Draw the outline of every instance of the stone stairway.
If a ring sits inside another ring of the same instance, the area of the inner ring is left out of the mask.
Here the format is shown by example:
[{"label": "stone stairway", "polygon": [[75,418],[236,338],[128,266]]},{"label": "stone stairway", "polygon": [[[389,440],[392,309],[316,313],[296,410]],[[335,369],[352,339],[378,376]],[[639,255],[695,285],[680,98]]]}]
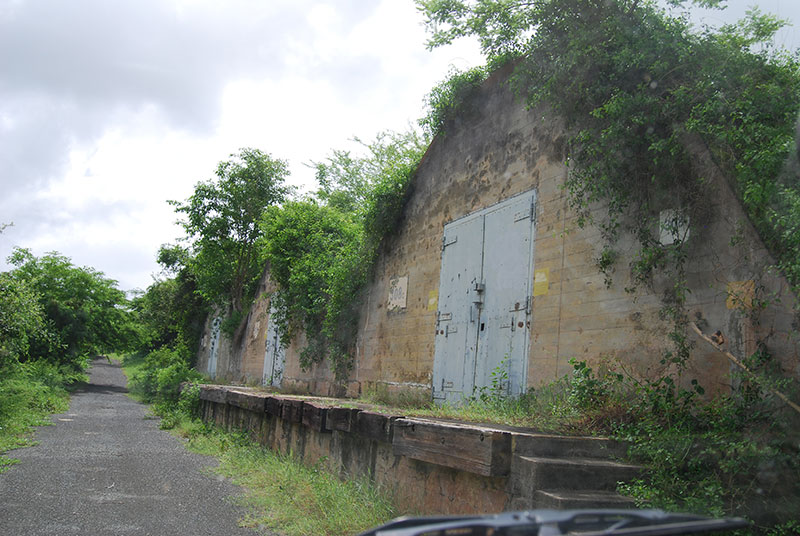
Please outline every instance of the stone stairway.
[{"label": "stone stairway", "polygon": [[616,461],[624,454],[625,446],[604,438],[555,436],[540,434],[514,434],[509,485],[515,498],[510,508],[517,509],[552,508],[557,509],[594,508],[634,508],[633,501],[616,493],[618,483],[632,480],[640,474],[641,467]]}]

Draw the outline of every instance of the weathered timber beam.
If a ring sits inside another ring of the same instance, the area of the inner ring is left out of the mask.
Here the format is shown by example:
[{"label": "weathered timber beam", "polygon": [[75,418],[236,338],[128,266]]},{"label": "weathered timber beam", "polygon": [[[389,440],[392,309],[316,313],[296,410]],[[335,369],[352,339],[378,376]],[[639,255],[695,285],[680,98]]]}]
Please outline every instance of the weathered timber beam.
[{"label": "weathered timber beam", "polygon": [[314,402],[304,401],[302,408],[302,424],[318,432],[328,432],[326,425],[326,416],[327,418],[328,407]]},{"label": "weathered timber beam", "polygon": [[266,398],[264,394],[249,392],[245,392],[233,390],[229,390],[227,393],[227,403],[240,408],[259,413],[265,412]]},{"label": "weathered timber beam", "polygon": [[388,443],[392,443],[393,427],[394,421],[403,417],[395,416],[390,416],[383,414],[367,411],[359,411],[356,416],[354,431],[360,435],[370,439]]},{"label": "weathered timber beam", "polygon": [[329,431],[334,431],[351,432],[355,430],[356,417],[360,410],[355,408],[332,407],[327,410],[326,425],[326,429]]},{"label": "weathered timber beam", "polygon": [[226,404],[227,391],[217,386],[209,385],[202,385],[200,388],[199,399],[222,404]]},{"label": "weathered timber beam", "polygon": [[300,423],[302,422],[303,412],[303,406],[304,404],[303,400],[297,399],[283,399],[283,410],[282,417],[286,422]]},{"label": "weathered timber beam", "polygon": [[400,455],[430,463],[491,477],[504,477],[509,475],[511,458],[511,433],[445,423],[438,423],[408,419],[400,419],[395,422],[392,446],[394,455]]}]

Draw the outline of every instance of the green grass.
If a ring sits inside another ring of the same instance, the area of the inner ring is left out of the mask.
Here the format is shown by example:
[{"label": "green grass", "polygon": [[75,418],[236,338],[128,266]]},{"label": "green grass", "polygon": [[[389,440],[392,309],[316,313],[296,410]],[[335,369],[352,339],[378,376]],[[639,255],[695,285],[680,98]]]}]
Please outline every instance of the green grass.
[{"label": "green grass", "polygon": [[439,406],[432,402],[429,395],[424,396],[417,393],[392,393],[380,387],[367,392],[360,398],[359,402],[375,405],[375,411],[410,416],[447,419],[481,423],[498,424],[531,429],[547,433],[580,434],[602,433],[606,431],[600,427],[594,427],[587,423],[584,414],[573,411],[568,402],[569,392],[566,378],[515,398],[510,398],[491,393],[491,389],[467,400],[459,406],[446,404]]},{"label": "green grass", "polygon": [[[73,382],[86,379],[84,374],[67,371],[45,363],[27,363],[5,371],[5,376],[0,382],[0,453],[5,453],[10,450],[35,444],[33,437],[33,427],[37,426],[52,425],[50,415],[67,411],[69,407],[69,395],[66,386]],[[13,458],[0,454],[0,473],[16,462]]]},{"label": "green grass", "polygon": [[368,482],[362,480],[342,481],[321,466],[307,467],[290,455],[281,455],[253,444],[241,436],[215,431],[191,435],[188,444],[192,451],[216,456],[221,464],[214,470],[246,489],[242,502],[250,511],[243,521],[244,526],[277,530],[290,536],[317,534],[333,535],[354,534],[385,522],[395,516],[395,511],[389,499],[380,493]]},{"label": "green grass", "polygon": [[374,485],[365,480],[342,481],[324,467],[324,460],[315,467],[308,467],[291,455],[283,455],[262,447],[241,434],[224,432],[192,419],[181,419],[174,428],[175,433],[187,439],[187,447],[193,452],[213,456],[219,460],[219,465],[211,470],[245,489],[240,501],[249,512],[241,522],[242,526],[279,532],[288,536],[355,534],[383,523],[397,515],[390,498],[376,489]]},{"label": "green grass", "polygon": [[145,368],[145,356],[137,354],[130,354],[120,358],[117,356],[112,356],[120,360],[123,372],[127,379],[128,396],[140,402],[146,402],[145,397],[140,385],[132,380],[137,374],[142,372]]}]

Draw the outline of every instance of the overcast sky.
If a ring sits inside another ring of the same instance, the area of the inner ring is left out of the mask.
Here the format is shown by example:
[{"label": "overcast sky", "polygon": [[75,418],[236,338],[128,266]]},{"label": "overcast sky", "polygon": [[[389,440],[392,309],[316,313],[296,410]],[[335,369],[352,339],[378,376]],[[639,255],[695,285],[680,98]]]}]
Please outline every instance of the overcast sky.
[{"label": "overcast sky", "polygon": [[[469,41],[431,52],[425,49],[426,34],[412,0],[230,0],[220,1],[170,0],[0,0],[0,223],[14,223],[0,235],[0,259],[4,260],[15,246],[30,248],[37,256],[55,249],[82,266],[93,266],[119,281],[120,289],[147,288],[158,269],[155,258],[158,247],[182,235],[167,199],[185,200],[196,182],[212,177],[216,164],[243,146],[256,147],[289,162],[292,183],[313,189],[313,172],[303,164],[321,160],[333,149],[347,148],[353,135],[369,140],[382,130],[405,130],[423,114],[422,98],[446,74],[450,64],[462,69],[483,63],[475,44]],[[733,19],[754,3],[800,25],[799,0],[730,1],[729,14],[708,14],[705,22]],[[796,27],[780,34],[781,44],[797,48]]]}]

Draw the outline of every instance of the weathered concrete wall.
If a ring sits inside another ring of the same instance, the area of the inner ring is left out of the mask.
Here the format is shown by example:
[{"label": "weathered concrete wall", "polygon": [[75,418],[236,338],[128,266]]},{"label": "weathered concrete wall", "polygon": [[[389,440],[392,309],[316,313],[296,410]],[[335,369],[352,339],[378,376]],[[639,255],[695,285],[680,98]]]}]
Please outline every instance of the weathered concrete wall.
[{"label": "weathered concrete wall", "polygon": [[427,463],[407,457],[393,455],[389,417],[373,414],[380,422],[379,426],[353,426],[351,431],[315,427],[289,415],[282,416],[240,407],[223,401],[202,400],[201,413],[204,420],[228,429],[242,429],[249,432],[253,440],[277,452],[291,453],[306,465],[313,466],[321,463],[336,474],[349,479],[368,478],[393,496],[398,504],[408,512],[433,513],[488,513],[502,511],[510,499],[507,490],[508,474],[501,477],[487,477],[443,466]]},{"label": "weathered concrete wall", "polygon": [[[216,375],[219,380],[232,381],[243,383],[262,383],[266,335],[269,319],[269,308],[270,304],[269,293],[275,289],[266,270],[259,283],[256,298],[243,322],[231,336],[221,331],[218,341]],[[212,327],[215,318],[223,318],[223,312],[215,311],[208,316],[197,357],[196,368],[202,372],[209,372],[209,362],[211,358],[213,332]]]},{"label": "weathered concrete wall", "polygon": [[[434,140],[419,168],[412,195],[396,233],[385,241],[361,308],[354,369],[349,383],[337,386],[325,362],[307,372],[298,367],[302,339],[294,341],[287,353],[284,387],[318,394],[355,395],[379,383],[392,389],[431,390],[443,228],[449,222],[533,189],[537,194],[533,268],[536,280],[531,318],[527,382],[533,387],[553,380],[571,371],[570,357],[597,363],[617,361],[638,375],[655,375],[661,371],[660,359],[669,346],[670,325],[659,317],[662,299],[673,283],[656,277],[651,285],[628,292],[632,280],[629,265],[635,245],[630,237],[621,238],[613,285],[607,287],[595,264],[604,244],[596,227],[579,228],[577,216],[569,207],[563,187],[568,171],[565,165],[563,125],[547,108],[527,109],[500,80],[502,73],[484,85],[463,115],[446,128],[446,134]],[[739,357],[753,353],[759,340],[766,343],[785,371],[800,379],[800,346],[790,307],[794,300],[784,279],[767,268],[773,263],[727,181],[700,142],[686,140],[693,153],[696,174],[708,180],[707,225],[694,229],[688,239],[688,308],[691,319],[709,333],[719,330],[727,337],[725,347]],[[243,338],[224,353],[220,347],[219,369],[230,379],[258,379],[258,354],[262,354],[268,304],[261,300],[252,312]],[[685,381],[696,378],[712,392],[729,390],[732,365],[726,358],[690,332],[688,337],[696,343]],[[404,306],[389,308],[391,281],[405,277],[407,284]],[[673,196],[662,193],[657,210],[675,209]],[[602,207],[593,207],[595,216],[602,218]]]},{"label": "weathered concrete wall", "polygon": [[[202,419],[224,428],[244,430],[258,443],[275,451],[292,455],[308,466],[322,465],[344,479],[367,478],[391,495],[396,505],[406,513],[442,514],[491,513],[509,509],[588,506],[628,507],[632,501],[615,494],[616,483],[637,476],[639,468],[609,460],[624,452],[624,446],[603,438],[572,438],[529,433],[519,430],[502,430],[486,425],[448,423],[375,413],[369,410],[336,405],[336,400],[273,395],[244,388],[202,385],[200,394]],[[548,495],[537,495],[537,491],[553,491],[553,486],[571,498],[554,502]]]}]

